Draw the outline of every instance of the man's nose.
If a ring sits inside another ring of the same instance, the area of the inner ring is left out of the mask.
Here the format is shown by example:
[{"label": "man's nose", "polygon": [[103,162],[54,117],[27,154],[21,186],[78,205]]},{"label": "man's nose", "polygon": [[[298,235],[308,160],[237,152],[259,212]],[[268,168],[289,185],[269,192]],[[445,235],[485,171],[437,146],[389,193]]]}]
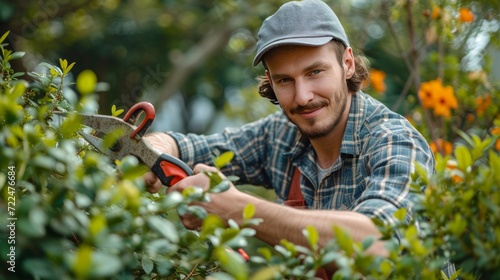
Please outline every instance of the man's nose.
[{"label": "man's nose", "polygon": [[299,105],[303,106],[309,103],[314,98],[314,94],[310,84],[309,84],[305,82],[296,80],[295,85],[295,102]]}]

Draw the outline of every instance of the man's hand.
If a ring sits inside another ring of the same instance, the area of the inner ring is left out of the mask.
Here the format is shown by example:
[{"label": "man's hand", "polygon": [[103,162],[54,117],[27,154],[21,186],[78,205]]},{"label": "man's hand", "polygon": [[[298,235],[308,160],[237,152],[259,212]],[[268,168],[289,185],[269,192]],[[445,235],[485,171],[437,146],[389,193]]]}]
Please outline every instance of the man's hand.
[{"label": "man's hand", "polygon": [[[225,221],[229,219],[237,219],[237,217],[241,217],[241,213],[245,204],[235,202],[243,201],[246,194],[242,193],[236,189],[232,183],[230,187],[227,191],[215,194],[210,194],[210,202],[193,202],[192,205],[197,205],[202,207],[209,213],[214,214],[220,217]],[[204,192],[208,190],[210,186],[210,178],[203,172],[211,172],[218,173],[225,180],[225,176],[216,168],[202,164],[198,164],[193,168],[194,175],[184,178],[176,184],[168,188],[166,191],[170,193],[175,191],[179,192],[183,192],[186,188],[195,187],[203,188]],[[181,215],[181,220],[185,227],[189,229],[199,229],[201,226],[203,221],[191,215]],[[144,180],[151,180],[146,182],[149,192],[154,193],[158,192],[161,187],[161,183],[158,182],[156,176],[152,177],[149,173],[144,176]],[[156,178],[157,182],[153,180]]]},{"label": "man's hand", "polygon": [[[209,177],[202,172],[212,172],[216,173],[219,172],[215,167],[199,164],[194,167],[193,171],[194,175],[187,177],[180,181],[176,184],[167,189],[168,193],[177,191],[182,193],[186,188],[194,187],[198,187],[203,189],[203,191],[207,191],[210,186],[210,182]],[[201,228],[203,221],[196,217],[189,214],[180,216],[182,222],[185,227],[192,230],[199,229]],[[208,213],[207,207],[207,203],[203,203],[195,201],[191,205],[196,205],[204,207]],[[223,178],[226,178],[221,174],[219,175]]]},{"label": "man's hand", "polygon": [[[154,132],[144,135],[143,137],[151,146],[157,150],[162,153],[168,154],[178,158],[179,154],[177,145],[175,141],[172,137],[165,133],[159,132]],[[156,175],[152,172],[148,172],[143,175],[144,181],[146,185],[147,190],[152,193],[156,193],[162,188],[162,184]]]}]

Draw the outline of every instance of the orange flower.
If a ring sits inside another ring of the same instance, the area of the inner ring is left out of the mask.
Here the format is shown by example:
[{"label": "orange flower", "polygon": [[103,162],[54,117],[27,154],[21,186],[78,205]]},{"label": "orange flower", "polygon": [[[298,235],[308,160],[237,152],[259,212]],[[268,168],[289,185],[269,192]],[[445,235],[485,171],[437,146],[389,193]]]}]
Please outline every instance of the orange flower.
[{"label": "orange flower", "polygon": [[433,6],[431,16],[434,19],[438,19],[440,17],[441,13],[441,8],[438,6]]},{"label": "orange flower", "polygon": [[442,116],[446,118],[450,118],[451,114],[450,110],[458,108],[458,101],[455,97],[453,87],[449,86],[443,86],[441,81],[438,77],[437,79],[422,83],[418,94],[424,108],[429,109],[433,109],[434,115],[438,116]]},{"label": "orange flower", "polygon": [[432,108],[434,105],[434,101],[433,96],[435,92],[439,90],[439,89],[442,85],[439,79],[435,79],[437,80],[432,80],[427,82],[423,82],[421,85],[418,95],[422,103],[422,106],[427,109]]},{"label": "orange flower", "polygon": [[453,183],[457,184],[464,181],[464,176],[463,172],[460,171],[457,166],[457,162],[454,160],[449,160],[447,161],[446,170],[450,177]]},{"label": "orange flower", "polygon": [[434,154],[439,152],[438,147],[440,147],[444,155],[448,155],[452,154],[453,150],[453,145],[451,142],[441,139],[436,140],[438,141],[434,141],[430,143],[430,147]]},{"label": "orange flower", "polygon": [[491,97],[489,94],[483,97],[478,97],[476,98],[477,108],[477,113],[480,115],[482,115],[488,107],[490,107],[492,103]]},{"label": "orange flower", "polygon": [[459,21],[462,22],[470,22],[474,21],[475,16],[474,15],[472,11],[470,9],[462,7],[459,11]]},{"label": "orange flower", "polygon": [[450,86],[440,88],[442,89],[438,91],[433,95],[434,103],[434,116],[442,116],[446,118],[450,118],[451,116],[450,110],[458,108],[458,102],[454,94],[453,88]]},{"label": "orange flower", "polygon": [[498,151],[500,151],[500,139],[497,139],[495,146],[495,149]]},{"label": "orange flower", "polygon": [[464,181],[464,179],[460,176],[456,174],[452,174],[454,175],[451,175],[451,179],[453,183],[457,184]]},{"label": "orange flower", "polygon": [[384,93],[386,90],[386,86],[384,81],[386,77],[386,73],[382,71],[374,69],[371,69],[370,78],[371,83],[375,91],[379,93]]}]

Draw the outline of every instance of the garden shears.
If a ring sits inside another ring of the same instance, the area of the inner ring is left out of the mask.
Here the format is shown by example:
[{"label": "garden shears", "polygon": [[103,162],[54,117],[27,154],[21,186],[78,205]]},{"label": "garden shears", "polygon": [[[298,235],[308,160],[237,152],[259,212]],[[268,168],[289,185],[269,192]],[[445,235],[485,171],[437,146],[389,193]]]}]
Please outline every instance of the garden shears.
[{"label": "garden shears", "polygon": [[[128,155],[132,155],[136,157],[143,163],[148,166],[153,173],[157,176],[163,185],[168,187],[173,185],[182,179],[193,174],[192,169],[182,161],[177,158],[167,154],[160,152],[154,148],[146,141],[142,137],[147,131],[151,125],[155,117],[155,110],[153,105],[148,102],[139,102],[131,107],[127,112],[123,119],[111,116],[94,114],[78,114],[81,118],[82,124],[95,130],[95,133],[89,134],[80,130],[79,134],[89,143],[102,153],[106,155],[113,160],[119,160]],[[115,143],[109,147],[104,142],[104,138],[107,134],[116,132],[120,135]],[[61,112],[55,112],[57,115],[66,116],[71,113]]]},{"label": "garden shears", "polygon": [[[151,125],[155,117],[155,110],[153,105],[148,102],[139,102],[130,108],[122,119],[113,116],[93,114],[78,114],[81,118],[82,124],[95,130],[91,135],[80,130],[79,133],[84,139],[98,150],[113,160],[119,160],[128,155],[133,155],[150,168],[153,173],[157,176],[163,185],[168,187],[173,185],[184,178],[193,174],[192,169],[179,159],[167,154],[160,152],[154,148],[146,141],[142,137],[147,131]],[[118,131],[121,136],[110,146],[104,143],[106,135]],[[237,251],[246,261],[250,260],[248,255],[241,247]],[[71,113],[65,112],[53,112],[61,116],[66,116]]]}]

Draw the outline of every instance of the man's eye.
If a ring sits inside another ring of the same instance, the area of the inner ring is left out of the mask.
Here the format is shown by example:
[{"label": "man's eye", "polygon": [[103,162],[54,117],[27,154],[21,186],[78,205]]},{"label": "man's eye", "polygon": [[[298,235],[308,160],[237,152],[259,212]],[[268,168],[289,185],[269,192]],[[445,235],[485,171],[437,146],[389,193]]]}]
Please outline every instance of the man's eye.
[{"label": "man's eye", "polygon": [[281,79],[277,82],[280,83],[287,83],[291,81],[291,79],[289,78],[285,78]]},{"label": "man's eye", "polygon": [[322,72],[321,70],[312,70],[310,73],[310,75],[316,75]]}]

